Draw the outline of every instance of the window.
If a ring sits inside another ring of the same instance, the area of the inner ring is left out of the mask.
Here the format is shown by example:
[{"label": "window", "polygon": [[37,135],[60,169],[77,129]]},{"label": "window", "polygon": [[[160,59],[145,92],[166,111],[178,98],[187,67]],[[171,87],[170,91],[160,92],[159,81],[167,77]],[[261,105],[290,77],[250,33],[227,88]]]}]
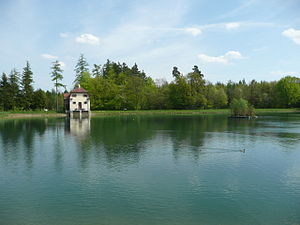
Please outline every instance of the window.
[{"label": "window", "polygon": [[77,95],[76,94],[72,94],[72,97],[76,97]]},{"label": "window", "polygon": [[73,102],[73,104],[76,104],[76,102]]},{"label": "window", "polygon": [[84,104],[87,104],[87,102],[84,102]]},{"label": "window", "polygon": [[84,94],[84,97],[88,97],[88,95],[86,94]]}]

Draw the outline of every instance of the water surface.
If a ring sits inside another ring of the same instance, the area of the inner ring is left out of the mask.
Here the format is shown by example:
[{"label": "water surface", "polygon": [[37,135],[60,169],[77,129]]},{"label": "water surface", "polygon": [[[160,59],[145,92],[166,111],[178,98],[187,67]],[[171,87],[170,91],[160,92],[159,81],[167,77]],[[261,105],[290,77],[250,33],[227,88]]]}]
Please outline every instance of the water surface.
[{"label": "water surface", "polygon": [[296,114],[263,115],[255,120],[237,120],[218,115],[212,116],[131,116],[96,118],[82,120],[57,118],[41,119],[12,119],[0,121],[0,225],[33,225],[126,224],[134,225],[173,224],[300,224],[300,116]]}]

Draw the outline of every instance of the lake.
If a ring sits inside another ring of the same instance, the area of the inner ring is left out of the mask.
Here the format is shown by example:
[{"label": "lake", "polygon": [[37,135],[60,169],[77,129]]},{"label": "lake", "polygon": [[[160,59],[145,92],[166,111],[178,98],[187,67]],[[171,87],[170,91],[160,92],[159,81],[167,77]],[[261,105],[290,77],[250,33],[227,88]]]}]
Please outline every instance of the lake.
[{"label": "lake", "polygon": [[93,225],[99,224],[150,225],[157,224],[168,225],[199,224],[208,225],[229,224],[300,224],[300,114],[278,114],[276,115],[264,115],[255,120],[231,119],[221,115],[194,116],[134,116],[94,117],[90,119],[41,118],[37,119],[0,119],[0,225]]}]

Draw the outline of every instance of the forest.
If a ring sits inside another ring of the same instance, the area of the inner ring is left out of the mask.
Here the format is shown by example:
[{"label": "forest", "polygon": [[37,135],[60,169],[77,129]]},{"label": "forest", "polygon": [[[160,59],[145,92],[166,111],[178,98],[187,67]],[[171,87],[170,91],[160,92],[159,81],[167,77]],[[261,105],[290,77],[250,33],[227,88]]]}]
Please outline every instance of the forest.
[{"label": "forest", "polygon": [[[248,101],[250,105],[256,108],[291,108],[300,107],[300,79],[296,77],[287,75],[278,81],[258,81],[254,80],[247,82],[243,79],[237,82],[229,81],[225,83],[218,82],[212,83],[205,79],[204,75],[196,65],[191,68],[191,72],[183,75],[176,66],[170,69],[174,81],[168,82],[164,79],[160,79],[154,80],[135,64],[131,67],[124,63],[115,62],[108,60],[102,65],[98,64],[94,64],[90,67],[85,57],[81,54],[74,69],[75,78],[74,81],[74,86],[79,84],[89,92],[92,110],[136,110],[159,109],[217,109],[228,108],[235,99],[242,99]],[[7,111],[54,110],[63,111],[63,92],[67,92],[66,87],[63,83],[63,69],[58,61],[53,62],[50,69],[51,77],[53,84],[53,90],[33,89],[34,77],[29,61],[27,61],[25,66],[20,73],[17,69],[12,69],[8,75],[3,72],[0,81],[0,111]]]}]

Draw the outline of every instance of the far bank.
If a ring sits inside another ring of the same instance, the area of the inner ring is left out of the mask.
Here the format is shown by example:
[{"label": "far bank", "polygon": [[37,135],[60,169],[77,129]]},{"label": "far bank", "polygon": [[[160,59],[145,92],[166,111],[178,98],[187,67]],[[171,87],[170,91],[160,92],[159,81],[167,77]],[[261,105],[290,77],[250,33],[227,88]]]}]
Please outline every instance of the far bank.
[{"label": "far bank", "polygon": [[[199,110],[137,110],[117,111],[110,110],[96,111],[92,111],[91,116],[111,116],[144,115],[202,115],[219,114],[230,115],[230,109],[201,109]],[[66,117],[66,113],[58,113],[53,111],[49,112],[37,111],[26,111],[16,112],[11,111],[7,112],[0,112],[0,119],[13,118],[22,118],[55,117]],[[300,109],[291,108],[293,109],[255,109],[258,115],[266,113],[296,113],[300,112]]]}]

